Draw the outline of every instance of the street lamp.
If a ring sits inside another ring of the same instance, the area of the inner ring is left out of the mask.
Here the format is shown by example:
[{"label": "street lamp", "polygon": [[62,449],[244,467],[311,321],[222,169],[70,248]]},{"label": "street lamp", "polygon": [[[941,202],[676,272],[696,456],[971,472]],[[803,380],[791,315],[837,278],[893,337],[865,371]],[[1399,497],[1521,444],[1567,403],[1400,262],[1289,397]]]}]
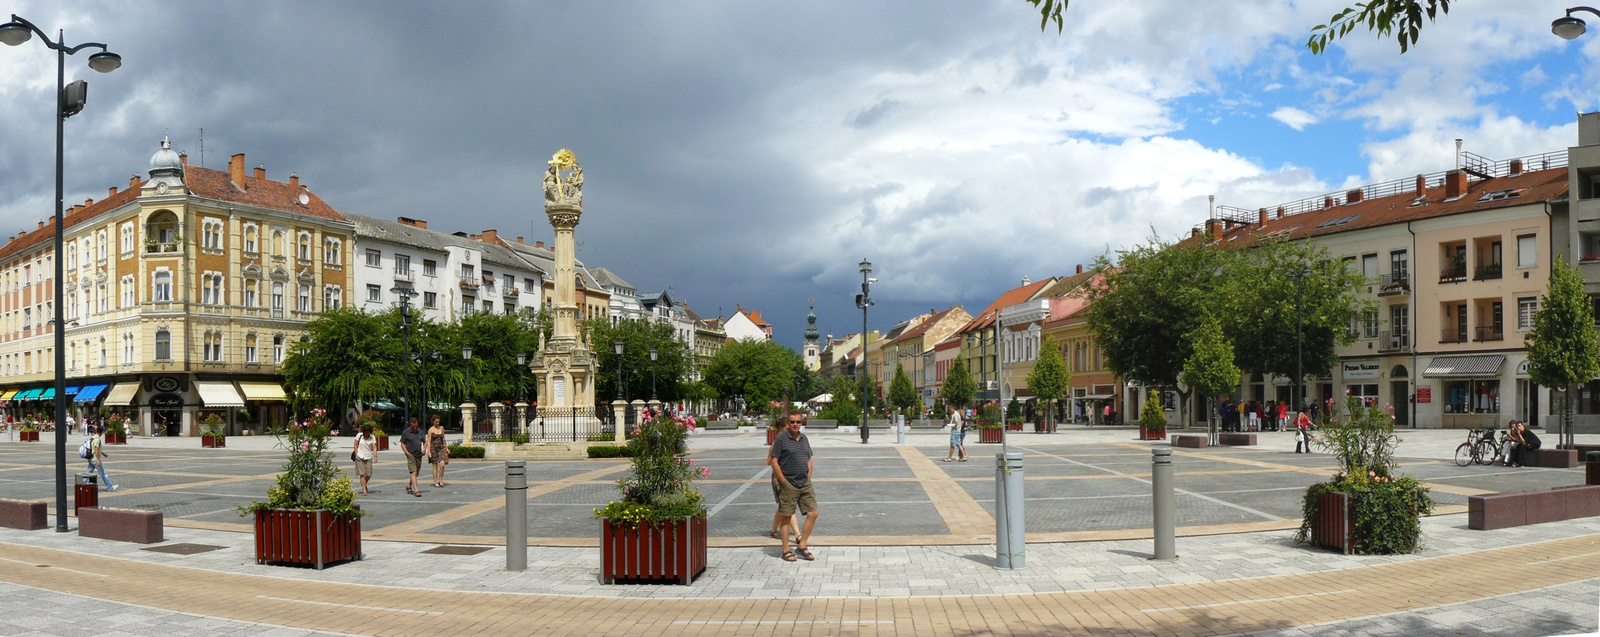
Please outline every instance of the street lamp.
[{"label": "street lamp", "polygon": [[[517,356],[518,397],[518,404],[526,404],[523,376],[524,369],[526,365],[526,353],[519,353]],[[523,430],[525,424],[521,419],[521,414],[519,414],[518,423],[518,428]]]},{"label": "street lamp", "polygon": [[[472,353],[472,347],[468,344],[463,344],[461,348],[461,355],[464,362],[465,370],[466,402],[471,403],[475,406],[471,392],[470,375]],[[473,423],[467,422],[463,419],[463,433],[467,440],[471,440],[474,433],[473,427]]]},{"label": "street lamp", "polygon": [[650,347],[649,354],[652,364],[652,386],[651,401],[657,401],[656,388],[656,363],[658,359],[658,351],[656,347]]},{"label": "street lamp", "polygon": [[1551,27],[1552,33],[1566,40],[1572,40],[1586,33],[1586,23],[1581,19],[1573,17],[1573,13],[1579,11],[1587,12],[1600,17],[1600,10],[1585,6],[1568,8],[1564,17],[1554,20]]},{"label": "street lamp", "polygon": [[1304,379],[1303,362],[1303,280],[1313,273],[1308,268],[1286,275],[1296,282],[1297,291],[1296,302],[1297,368],[1297,373],[1294,384],[1294,395],[1291,400],[1297,413],[1303,410],[1303,383]]},{"label": "street lamp", "polygon": [[[614,352],[616,356],[618,371],[616,381],[616,392],[617,400],[621,400],[626,403],[623,381],[623,373],[622,358],[624,351],[624,341],[619,338],[614,341]],[[615,426],[622,427],[624,423],[618,422]]]},{"label": "street lamp", "polygon": [[396,286],[389,290],[397,296],[401,311],[400,328],[402,339],[402,354],[401,358],[402,374],[402,399],[404,403],[404,423],[408,427],[411,419],[411,402],[409,394],[409,385],[408,372],[410,357],[407,332],[411,324],[409,314],[409,300],[415,295],[415,291],[411,288]]},{"label": "street lamp", "polygon": [[[870,262],[864,258],[858,265],[862,276],[861,292],[855,298],[857,307],[861,309],[863,316],[863,328],[861,334],[862,361],[866,360],[868,349],[867,320],[868,315],[867,310],[874,303],[870,297],[870,284],[875,280],[868,277],[872,271]],[[859,430],[862,444],[867,444],[870,435],[868,425],[869,384],[864,364],[862,372],[862,418]]]},{"label": "street lamp", "polygon": [[31,22],[12,14],[11,21],[0,25],[0,43],[10,46],[18,46],[28,41],[36,32],[42,44],[57,52],[58,63],[56,103],[54,253],[54,348],[56,444],[55,448],[57,532],[68,532],[66,489],[66,431],[62,425],[66,420],[67,400],[65,393],[66,346],[65,342],[64,293],[63,150],[64,120],[82,110],[86,99],[87,83],[80,79],[69,86],[64,83],[65,56],[75,54],[85,48],[98,47],[100,51],[89,56],[88,66],[97,72],[108,73],[120,67],[121,59],[119,55],[109,52],[104,44],[91,42],[69,47],[64,42],[64,33],[59,30],[55,41]]}]

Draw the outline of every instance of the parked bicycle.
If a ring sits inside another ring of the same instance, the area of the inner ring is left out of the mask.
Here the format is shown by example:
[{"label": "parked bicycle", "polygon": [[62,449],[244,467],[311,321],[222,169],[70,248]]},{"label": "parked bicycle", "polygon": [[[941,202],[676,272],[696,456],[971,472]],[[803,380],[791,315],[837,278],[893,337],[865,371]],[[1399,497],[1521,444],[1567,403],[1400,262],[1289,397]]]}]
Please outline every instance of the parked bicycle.
[{"label": "parked bicycle", "polygon": [[1467,440],[1456,448],[1455,457],[1455,463],[1459,466],[1464,467],[1474,463],[1485,465],[1493,463],[1499,454],[1502,442],[1509,437],[1502,431],[1501,443],[1497,443],[1495,439],[1496,428],[1475,428],[1468,430]]}]

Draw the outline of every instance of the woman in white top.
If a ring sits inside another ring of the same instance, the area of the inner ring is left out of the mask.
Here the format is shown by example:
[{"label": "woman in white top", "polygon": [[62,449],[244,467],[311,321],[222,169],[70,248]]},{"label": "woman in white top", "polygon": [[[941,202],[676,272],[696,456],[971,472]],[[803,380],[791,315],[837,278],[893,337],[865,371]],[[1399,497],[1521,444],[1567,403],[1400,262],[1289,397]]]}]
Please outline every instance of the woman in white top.
[{"label": "woman in white top", "polygon": [[362,496],[368,495],[368,483],[370,479],[375,456],[375,438],[372,434],[372,429],[370,425],[362,425],[359,435],[355,437],[354,451],[352,455],[357,475],[359,476]]}]

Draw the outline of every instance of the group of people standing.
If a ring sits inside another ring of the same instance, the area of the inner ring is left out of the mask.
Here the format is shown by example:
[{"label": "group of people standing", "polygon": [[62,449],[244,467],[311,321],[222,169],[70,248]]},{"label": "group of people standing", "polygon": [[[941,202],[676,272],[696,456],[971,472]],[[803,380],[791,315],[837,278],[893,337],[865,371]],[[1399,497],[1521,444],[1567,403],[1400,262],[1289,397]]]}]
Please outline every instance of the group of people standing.
[{"label": "group of people standing", "polygon": [[[406,492],[417,497],[422,497],[418,483],[421,466],[425,460],[432,466],[433,487],[444,487],[444,470],[449,460],[449,453],[440,416],[435,415],[429,428],[424,431],[420,429],[418,418],[413,416],[400,436],[400,447],[406,458],[409,476]],[[362,495],[369,495],[368,486],[376,456],[376,440],[370,425],[363,425],[355,438],[351,456],[360,484]]]},{"label": "group of people standing", "polygon": [[1289,404],[1272,401],[1262,402],[1250,401],[1235,405],[1230,398],[1225,397],[1217,406],[1217,411],[1221,424],[1221,430],[1227,432],[1248,431],[1252,432],[1269,431],[1282,431],[1289,421]]}]

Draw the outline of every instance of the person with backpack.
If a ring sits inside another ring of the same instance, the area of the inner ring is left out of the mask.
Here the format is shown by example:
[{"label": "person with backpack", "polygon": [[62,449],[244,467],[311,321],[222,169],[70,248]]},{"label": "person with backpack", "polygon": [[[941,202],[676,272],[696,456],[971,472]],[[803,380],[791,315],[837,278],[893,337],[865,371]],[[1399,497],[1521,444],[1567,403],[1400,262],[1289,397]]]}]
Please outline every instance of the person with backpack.
[{"label": "person with backpack", "polygon": [[109,491],[116,491],[119,487],[113,483],[107,474],[104,467],[104,460],[107,455],[103,449],[103,437],[96,428],[90,426],[86,432],[91,435],[80,444],[79,453],[80,457],[88,461],[88,468],[90,473],[98,472],[100,481],[106,485]]}]

